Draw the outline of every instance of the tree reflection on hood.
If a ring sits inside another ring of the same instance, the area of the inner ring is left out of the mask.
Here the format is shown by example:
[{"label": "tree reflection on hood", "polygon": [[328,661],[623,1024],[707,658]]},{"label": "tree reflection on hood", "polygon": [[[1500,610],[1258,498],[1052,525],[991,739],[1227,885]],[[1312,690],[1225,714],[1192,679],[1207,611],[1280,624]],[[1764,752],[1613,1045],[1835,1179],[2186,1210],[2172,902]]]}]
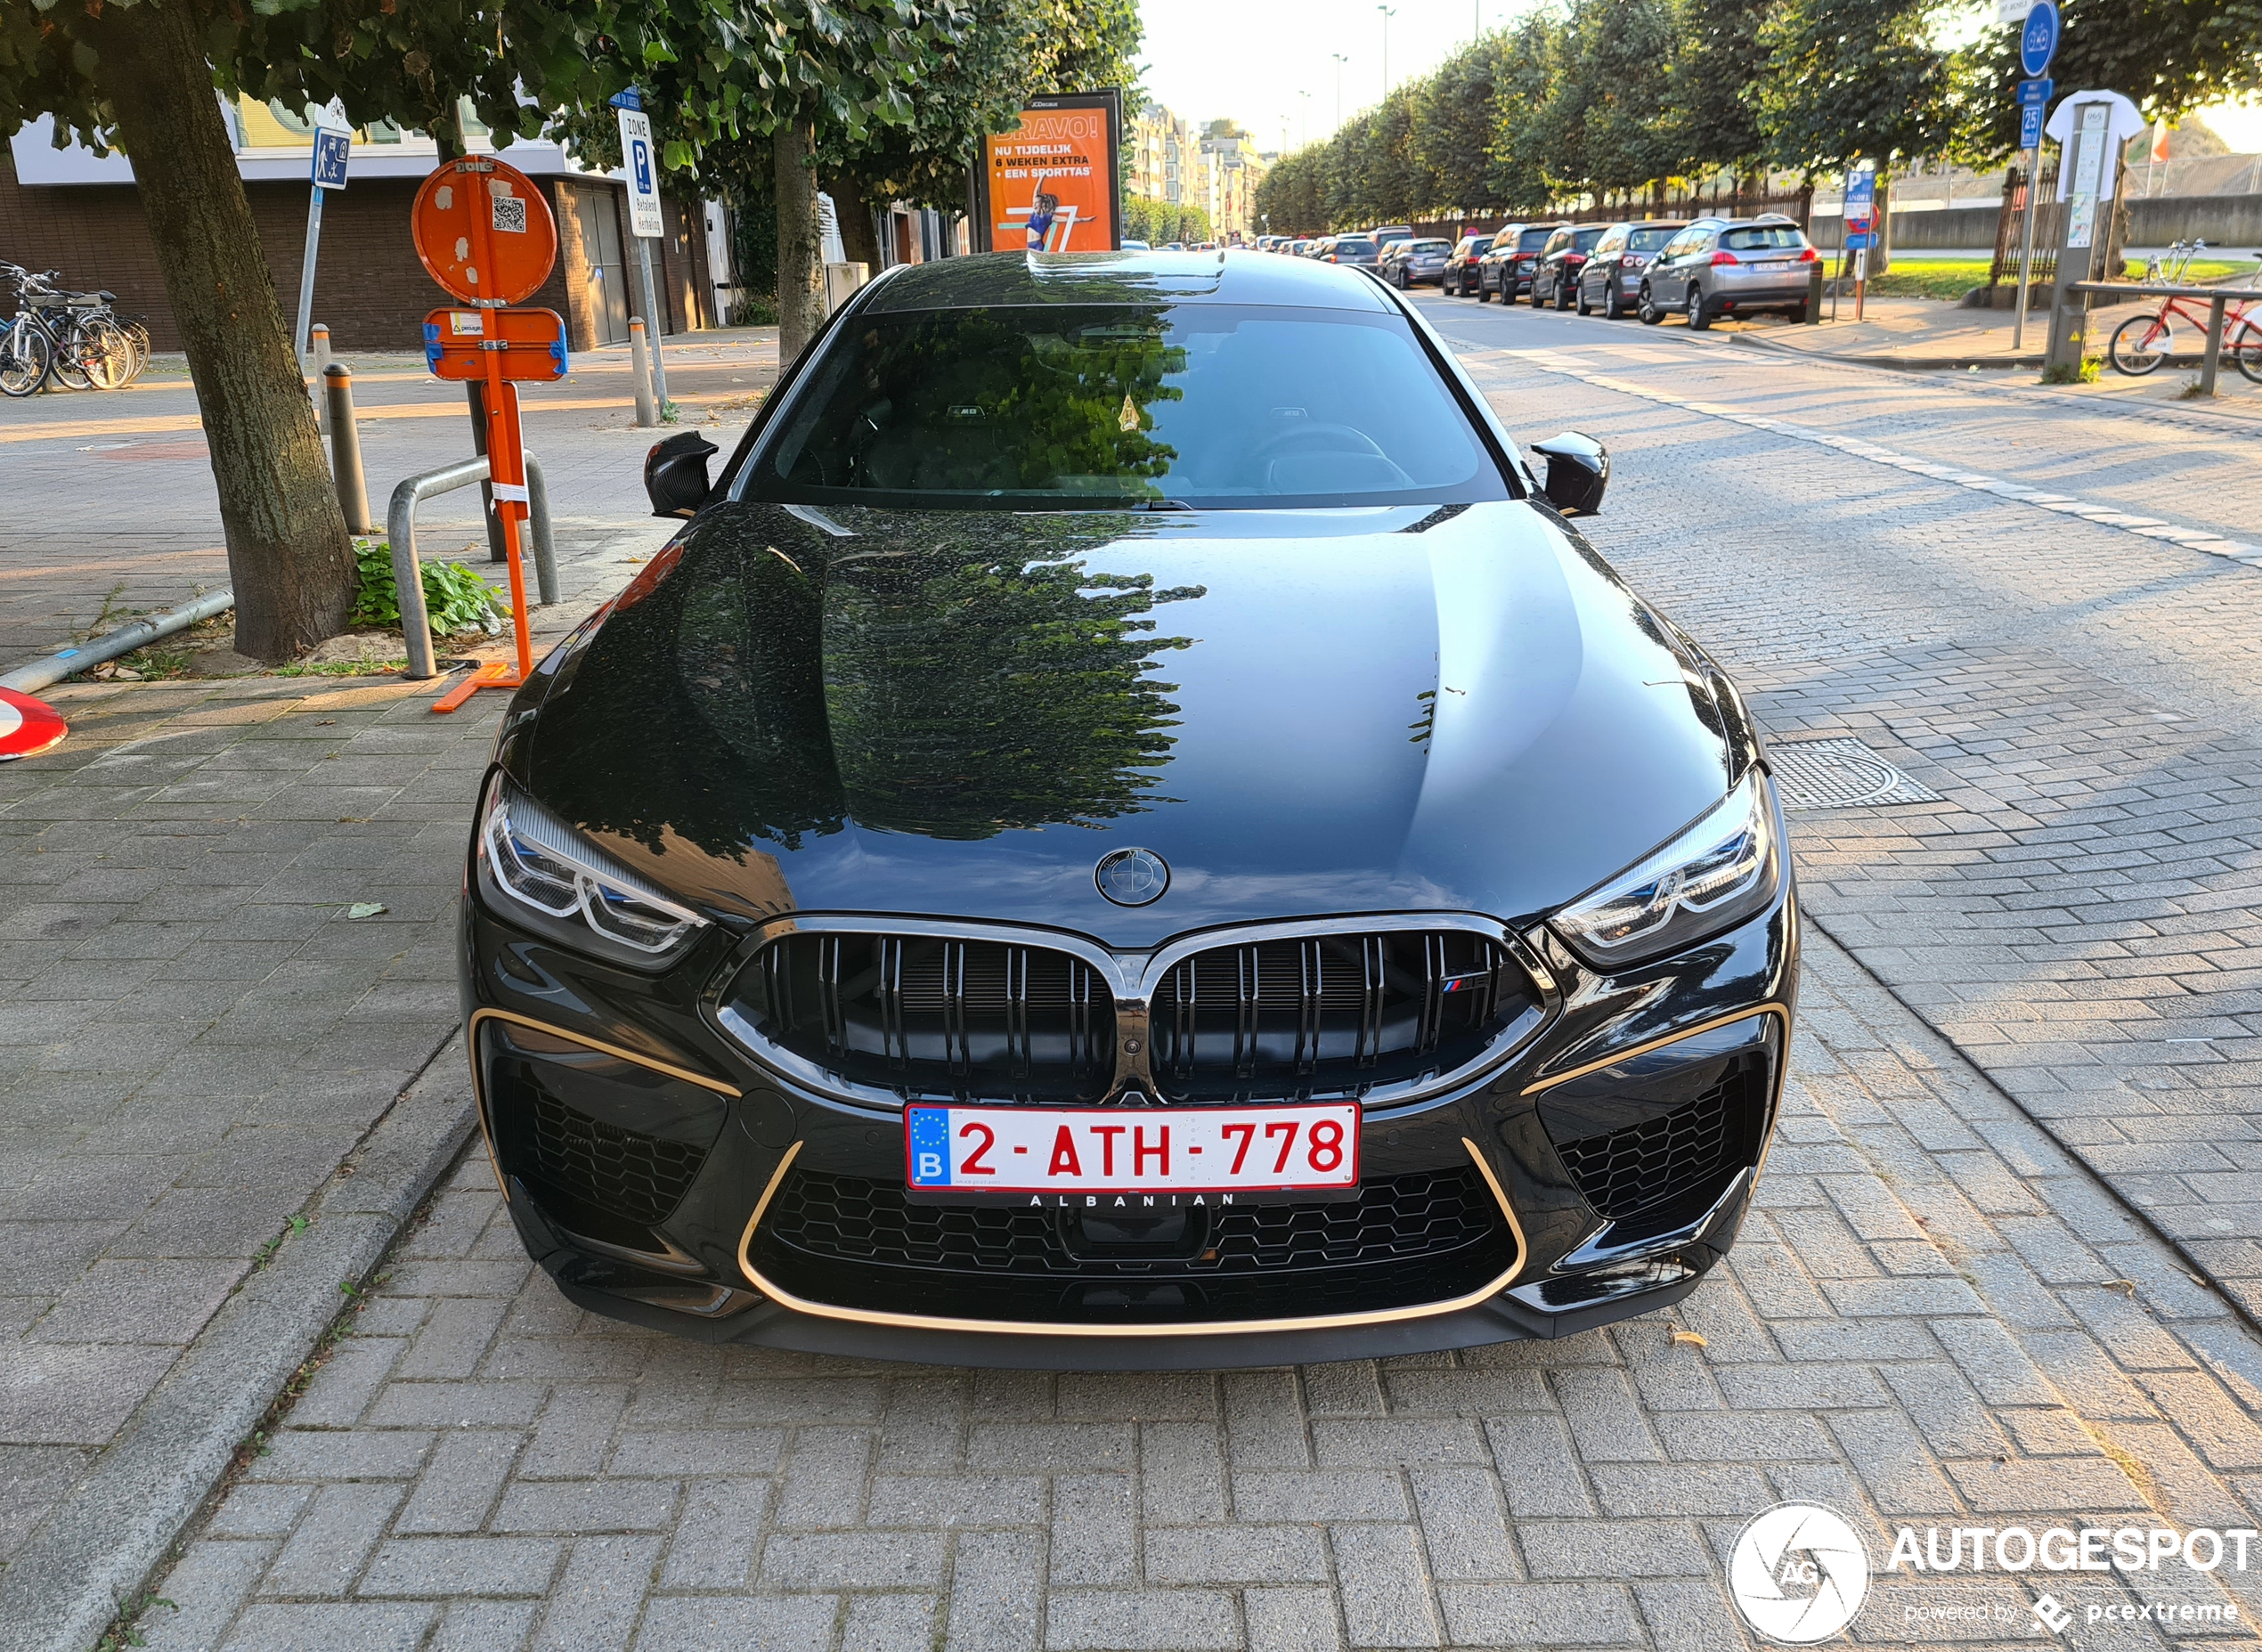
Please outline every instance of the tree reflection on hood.
[{"label": "tree reflection on hood", "polygon": [[649,586],[641,581],[563,674],[539,721],[532,782],[538,794],[583,828],[663,855],[671,834],[712,855],[739,859],[753,839],[797,849],[805,836],[861,827],[967,841],[1047,825],[1098,823],[1151,807],[1179,711],[1154,656],[1195,639],[1155,634],[1158,605],[1202,597],[1202,587],[1154,590],[1151,574],[1094,570],[1095,552],[1135,561],[1146,525],[1090,513],[831,512],[840,537],[779,507],[736,506],[717,509],[686,535],[679,562]]}]

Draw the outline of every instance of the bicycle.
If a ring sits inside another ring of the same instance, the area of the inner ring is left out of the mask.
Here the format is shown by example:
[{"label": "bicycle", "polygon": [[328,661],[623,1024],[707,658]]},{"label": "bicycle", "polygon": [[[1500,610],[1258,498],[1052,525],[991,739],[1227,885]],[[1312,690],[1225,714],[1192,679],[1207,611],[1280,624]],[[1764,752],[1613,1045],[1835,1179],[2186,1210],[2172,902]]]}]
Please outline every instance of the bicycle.
[{"label": "bicycle", "polygon": [[18,312],[0,343],[0,392],[15,398],[33,395],[50,376],[67,389],[118,389],[135,378],[146,359],[137,350],[133,336],[111,315],[109,293],[73,294],[53,286],[57,272],[37,276],[20,266],[0,263],[0,274],[13,281],[19,303]]},{"label": "bicycle", "polygon": [[[2128,376],[2143,376],[2156,370],[2172,354],[2176,321],[2192,326],[2204,340],[2209,326],[2210,304],[2203,298],[2168,295],[2156,313],[2129,317],[2114,330],[2107,353],[2114,370]],[[2237,303],[2225,305],[2223,327],[2223,351],[2242,374],[2253,382],[2262,383],[2262,304]],[[2183,284],[2192,261],[2207,248],[2203,240],[2173,242],[2165,261],[2157,256],[2148,260],[2145,281]],[[2262,253],[2257,253],[2258,275],[2262,275]],[[2194,296],[2205,289],[2193,286]]]}]

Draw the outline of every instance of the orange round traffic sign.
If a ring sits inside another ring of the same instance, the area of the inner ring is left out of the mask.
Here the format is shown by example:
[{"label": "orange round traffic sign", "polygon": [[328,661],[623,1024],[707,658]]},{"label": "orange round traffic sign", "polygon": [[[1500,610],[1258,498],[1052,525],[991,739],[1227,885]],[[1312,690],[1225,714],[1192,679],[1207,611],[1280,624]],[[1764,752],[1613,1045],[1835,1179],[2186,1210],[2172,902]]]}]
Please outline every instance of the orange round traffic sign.
[{"label": "orange round traffic sign", "polygon": [[47,704],[13,690],[0,688],[0,763],[37,754],[61,742],[68,731],[63,719]]},{"label": "orange round traffic sign", "polygon": [[412,237],[419,257],[434,279],[452,296],[468,302],[518,304],[539,289],[554,266],[558,243],[555,222],[544,195],[528,175],[491,156],[471,156],[442,164],[423,182],[411,209]]}]

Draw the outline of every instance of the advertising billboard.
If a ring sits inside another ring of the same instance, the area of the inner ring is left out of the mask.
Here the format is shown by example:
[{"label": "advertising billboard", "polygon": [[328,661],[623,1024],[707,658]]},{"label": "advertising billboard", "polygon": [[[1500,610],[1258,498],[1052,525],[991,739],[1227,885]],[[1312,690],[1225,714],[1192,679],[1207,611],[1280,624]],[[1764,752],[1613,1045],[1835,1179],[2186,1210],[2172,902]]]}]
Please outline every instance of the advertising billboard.
[{"label": "advertising billboard", "polygon": [[1120,239],[1121,94],[1111,90],[1031,99],[1014,130],[984,138],[976,185],[976,222],[985,250],[1080,251],[1116,249]]}]

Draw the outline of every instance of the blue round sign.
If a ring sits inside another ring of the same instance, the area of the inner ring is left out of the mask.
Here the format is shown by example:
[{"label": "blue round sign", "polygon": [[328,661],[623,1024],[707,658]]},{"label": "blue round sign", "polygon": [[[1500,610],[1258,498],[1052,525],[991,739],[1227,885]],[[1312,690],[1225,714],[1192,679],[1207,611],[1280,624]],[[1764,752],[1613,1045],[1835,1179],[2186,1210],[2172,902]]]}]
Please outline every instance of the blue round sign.
[{"label": "blue round sign", "polygon": [[2028,77],[2039,77],[2049,65],[2060,37],[2061,22],[2057,6],[2049,0],[2038,0],[2028,12],[2022,32],[2020,45],[2022,65]]}]

